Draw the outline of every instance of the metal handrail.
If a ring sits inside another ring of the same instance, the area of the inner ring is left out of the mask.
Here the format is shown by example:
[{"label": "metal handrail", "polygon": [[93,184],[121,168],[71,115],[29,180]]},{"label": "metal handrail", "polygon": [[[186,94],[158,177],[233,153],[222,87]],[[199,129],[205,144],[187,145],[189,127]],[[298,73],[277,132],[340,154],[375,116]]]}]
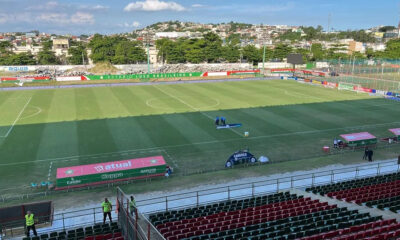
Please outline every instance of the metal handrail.
[{"label": "metal handrail", "polygon": [[[200,198],[207,198],[207,196],[218,194],[226,194],[226,197],[220,197],[217,201],[236,199],[251,195],[258,195],[268,193],[278,192],[282,190],[286,190],[292,188],[302,188],[336,182],[359,178],[362,171],[375,172],[362,174],[362,177],[376,176],[381,174],[381,169],[388,168],[393,169],[390,171],[385,171],[385,173],[395,172],[399,172],[399,166],[395,161],[392,162],[365,164],[358,165],[351,168],[344,168],[304,174],[294,175],[289,177],[272,179],[252,182],[250,183],[215,188],[211,188],[203,190],[186,192],[173,195],[166,195],[154,198],[136,201],[139,208],[145,209],[147,207],[156,205],[163,210],[178,209],[190,206],[196,206],[216,202],[215,200],[207,201],[200,201]],[[179,204],[179,207],[171,207],[171,202],[177,202],[181,200],[187,200],[188,198],[192,199],[196,199],[194,203],[184,204]],[[248,190],[251,189],[251,194],[246,194],[236,197],[232,197],[232,192],[244,190]],[[270,186],[272,190],[266,191],[256,191],[256,188],[266,187]],[[160,211],[161,210],[150,211],[142,210],[142,213],[149,214]],[[316,181],[317,178],[325,178],[330,180],[320,181]],[[351,176],[340,177],[340,175],[352,173]],[[308,180],[308,183],[300,183],[305,180]],[[340,179],[336,179],[339,175]],[[294,184],[297,182],[301,182],[298,184]]]}]

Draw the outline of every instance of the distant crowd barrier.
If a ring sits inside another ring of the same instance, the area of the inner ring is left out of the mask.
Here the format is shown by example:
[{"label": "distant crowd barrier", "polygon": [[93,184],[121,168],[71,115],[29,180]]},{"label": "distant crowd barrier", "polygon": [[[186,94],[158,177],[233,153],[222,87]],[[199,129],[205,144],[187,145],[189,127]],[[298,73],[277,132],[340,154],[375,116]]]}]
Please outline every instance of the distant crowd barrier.
[{"label": "distant crowd barrier", "polygon": [[302,83],[307,83],[309,84],[323,86],[329,88],[336,88],[339,90],[346,90],[350,91],[367,93],[388,98],[393,100],[400,101],[400,93],[375,89],[364,87],[359,84],[355,84],[339,82],[339,83],[318,80],[306,78],[298,77],[283,77],[282,75],[281,79],[286,79],[295,80]]}]

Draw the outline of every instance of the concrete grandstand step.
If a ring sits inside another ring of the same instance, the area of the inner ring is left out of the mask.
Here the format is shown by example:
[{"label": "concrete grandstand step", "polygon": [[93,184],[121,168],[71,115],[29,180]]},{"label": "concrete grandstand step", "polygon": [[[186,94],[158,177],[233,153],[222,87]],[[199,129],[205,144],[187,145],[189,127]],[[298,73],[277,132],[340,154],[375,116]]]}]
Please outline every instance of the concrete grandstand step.
[{"label": "concrete grandstand step", "polygon": [[400,223],[400,215],[392,212],[388,210],[382,210],[375,208],[370,208],[366,206],[354,204],[355,203],[350,203],[327,197],[316,194],[310,193],[302,190],[296,189],[290,189],[290,193],[300,195],[298,196],[302,195],[305,197],[309,197],[314,200],[320,200],[320,202],[327,202],[331,205],[336,204],[336,205],[341,208],[346,206],[348,210],[357,210],[361,213],[368,213],[372,216],[382,216],[383,219],[396,219],[398,223],[399,221]]}]

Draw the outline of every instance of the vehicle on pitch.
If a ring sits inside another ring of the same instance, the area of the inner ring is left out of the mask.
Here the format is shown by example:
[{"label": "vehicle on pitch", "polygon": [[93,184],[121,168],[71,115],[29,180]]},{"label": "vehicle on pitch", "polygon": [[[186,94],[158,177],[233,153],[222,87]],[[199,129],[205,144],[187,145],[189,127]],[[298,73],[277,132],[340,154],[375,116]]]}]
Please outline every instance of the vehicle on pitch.
[{"label": "vehicle on pitch", "polygon": [[257,161],[256,157],[247,150],[240,150],[236,152],[229,157],[225,164],[225,167],[229,168],[234,166],[234,165],[246,163],[256,163]]}]

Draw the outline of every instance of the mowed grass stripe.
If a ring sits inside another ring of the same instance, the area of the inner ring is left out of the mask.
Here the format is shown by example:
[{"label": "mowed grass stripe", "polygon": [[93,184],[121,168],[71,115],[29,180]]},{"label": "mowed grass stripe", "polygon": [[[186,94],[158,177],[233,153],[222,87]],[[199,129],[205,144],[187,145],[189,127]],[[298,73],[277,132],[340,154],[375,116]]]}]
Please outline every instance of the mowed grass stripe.
[{"label": "mowed grass stripe", "polygon": [[[41,139],[43,138],[45,124],[31,124],[27,125],[15,125],[13,129],[8,136],[3,142],[0,149],[0,156],[7,156],[7,160],[12,162],[32,161],[36,159],[39,151]],[[27,185],[35,179],[43,179],[43,165],[40,163],[34,163],[34,162],[24,168],[19,167],[16,172],[13,168],[4,167],[0,168],[0,174],[2,177],[1,186],[13,186],[16,180],[14,176],[23,176],[22,182]],[[48,109],[49,108],[55,92],[52,91],[45,95],[41,95],[41,92],[37,91],[32,95],[31,103],[38,106],[39,104]],[[46,178],[42,180],[47,179],[47,173]]]},{"label": "mowed grass stripe", "polygon": [[[101,152],[104,153],[110,152],[114,152],[118,151],[118,147],[115,144],[106,119],[95,119],[93,120],[82,120],[77,122],[77,129],[78,141],[75,143],[78,144],[79,155],[92,154]],[[75,99],[77,116],[82,116],[79,118],[83,119],[87,118],[90,114],[94,114],[100,116],[103,114],[99,106],[98,101],[93,92],[96,89],[90,88],[82,94],[79,89],[75,89]],[[100,161],[103,159],[99,159]]]},{"label": "mowed grass stripe", "polygon": [[[77,114],[75,110],[76,101],[74,91],[55,91],[52,99],[49,103],[49,107],[45,109],[39,114],[32,118],[39,118],[46,123],[43,132],[37,154],[36,159],[42,159],[46,157],[51,157],[55,158],[59,156],[77,155],[79,153],[78,146],[77,121],[70,121],[63,123],[57,122],[53,124],[54,119],[48,119],[55,116],[64,117],[68,119],[77,119]],[[32,121],[29,119],[23,119],[27,121]],[[62,103],[62,107],[60,107],[60,103]],[[35,106],[35,103],[31,104]]]}]

